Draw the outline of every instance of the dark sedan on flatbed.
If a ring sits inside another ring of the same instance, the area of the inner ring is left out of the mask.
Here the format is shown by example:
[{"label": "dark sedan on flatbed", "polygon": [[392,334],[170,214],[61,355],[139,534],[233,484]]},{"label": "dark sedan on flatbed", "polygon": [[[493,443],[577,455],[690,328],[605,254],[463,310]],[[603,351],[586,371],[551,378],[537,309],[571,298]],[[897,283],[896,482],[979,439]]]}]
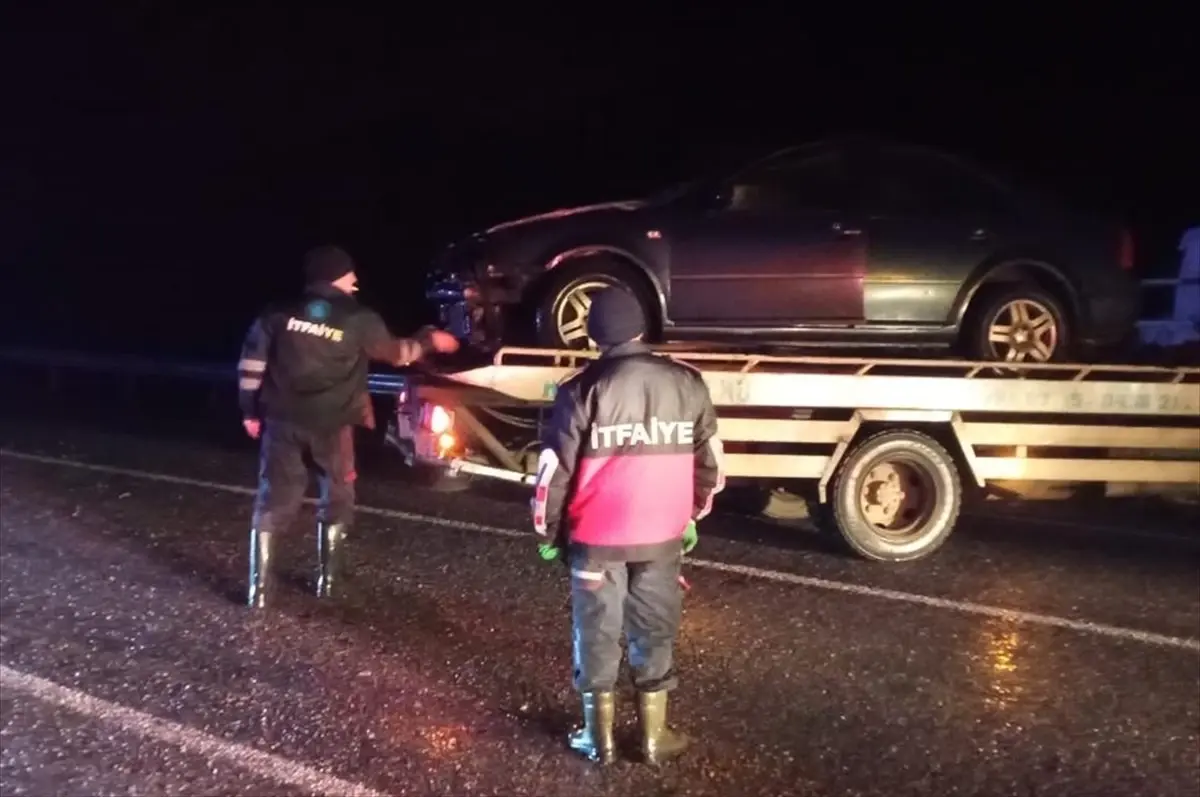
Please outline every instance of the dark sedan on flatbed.
[{"label": "dark sedan on flatbed", "polygon": [[563,209],[494,226],[444,250],[430,276],[428,296],[439,304],[443,324],[474,345],[525,344],[567,349],[589,347],[585,324],[591,294],[605,286],[622,285],[639,296],[653,340],[837,347],[943,347],[973,359],[1025,362],[1087,359],[1096,349],[1128,340],[1138,315],[1138,286],[1132,277],[1133,243],[1128,231],[1107,219],[1083,213],[1002,180],[966,160],[928,148],[864,138],[846,138],[787,149],[720,176],[699,179],[647,199]]}]

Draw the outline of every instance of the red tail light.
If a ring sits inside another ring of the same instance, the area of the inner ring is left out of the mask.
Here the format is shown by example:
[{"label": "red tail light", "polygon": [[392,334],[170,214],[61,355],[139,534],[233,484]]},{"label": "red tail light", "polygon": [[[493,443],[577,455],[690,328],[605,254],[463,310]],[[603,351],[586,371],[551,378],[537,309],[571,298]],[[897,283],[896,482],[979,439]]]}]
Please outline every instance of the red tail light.
[{"label": "red tail light", "polygon": [[1133,236],[1130,230],[1126,229],[1122,229],[1120,234],[1119,253],[1118,257],[1120,267],[1124,270],[1129,271],[1133,270],[1135,263],[1135,249]]}]

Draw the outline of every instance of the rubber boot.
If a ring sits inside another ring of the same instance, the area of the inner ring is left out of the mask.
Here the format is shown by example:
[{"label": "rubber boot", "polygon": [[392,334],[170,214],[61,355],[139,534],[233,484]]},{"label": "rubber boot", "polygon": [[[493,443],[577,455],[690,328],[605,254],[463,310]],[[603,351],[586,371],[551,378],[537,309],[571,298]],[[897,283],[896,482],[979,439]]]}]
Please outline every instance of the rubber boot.
[{"label": "rubber boot", "polygon": [[614,735],[615,713],[615,699],[613,691],[582,693],[583,714],[586,725],[569,735],[568,743],[571,749],[592,761],[605,765],[613,763],[616,759],[616,748]]},{"label": "rubber boot", "polygon": [[265,608],[272,583],[271,565],[272,533],[252,529],[250,536],[249,567],[249,583],[247,601],[247,605],[252,608]]},{"label": "rubber boot", "polygon": [[641,692],[638,696],[639,719],[641,731],[641,745],[643,757],[647,764],[659,765],[678,756],[688,748],[690,740],[685,734],[672,730],[667,723],[668,692],[664,690],[650,692]]},{"label": "rubber boot", "polygon": [[346,525],[339,523],[331,524],[319,522],[317,526],[318,570],[316,593],[319,598],[333,598],[338,594],[335,590],[340,591],[343,575],[342,571]]}]

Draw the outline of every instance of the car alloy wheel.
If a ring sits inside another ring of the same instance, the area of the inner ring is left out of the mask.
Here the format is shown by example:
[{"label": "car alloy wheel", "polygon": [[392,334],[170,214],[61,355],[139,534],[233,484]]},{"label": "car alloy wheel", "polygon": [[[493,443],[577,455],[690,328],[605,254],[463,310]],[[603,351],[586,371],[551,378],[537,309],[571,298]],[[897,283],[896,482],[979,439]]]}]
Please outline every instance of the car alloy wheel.
[{"label": "car alloy wheel", "polygon": [[987,340],[993,359],[1006,362],[1026,362],[1043,363],[1052,361],[1059,344],[1059,324],[1052,309],[1039,301],[1027,298],[1018,298],[1001,305],[993,315],[987,330]]},{"label": "car alloy wheel", "polygon": [[607,282],[592,280],[571,285],[561,294],[555,304],[554,321],[558,336],[563,345],[571,349],[597,349],[596,343],[587,335],[587,317],[594,294],[612,286]]}]

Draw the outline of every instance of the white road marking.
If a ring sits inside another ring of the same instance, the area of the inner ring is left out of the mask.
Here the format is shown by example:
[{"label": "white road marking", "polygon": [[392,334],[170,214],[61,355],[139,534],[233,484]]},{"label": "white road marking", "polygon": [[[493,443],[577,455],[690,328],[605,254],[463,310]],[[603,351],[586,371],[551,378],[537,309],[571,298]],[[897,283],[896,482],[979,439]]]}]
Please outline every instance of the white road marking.
[{"label": "white road marking", "polygon": [[92,696],[86,693],[31,674],[0,665],[0,686],[6,694],[20,693],[150,739],[165,743],[211,760],[218,759],[280,783],[305,789],[314,794],[365,797],[383,797],[382,793],[361,785],[325,773],[306,765],[238,743],[225,740],[186,726]]},{"label": "white road marking", "polygon": [[[1200,639],[1167,635],[1125,627],[907,592],[710,560],[689,558],[685,561],[692,567],[740,575],[756,579],[905,603],[961,613],[1004,619],[1014,622],[1059,628],[1159,647],[1176,648],[1200,653]],[[96,472],[248,495],[255,494],[252,488],[160,473],[78,461],[57,457],[0,449],[0,457],[87,470]],[[357,511],[364,514],[504,537],[532,540],[535,534],[513,529],[380,507],[358,506]]]},{"label": "white road marking", "polygon": [[1066,518],[1038,517],[1019,511],[997,509],[989,511],[964,511],[962,515],[977,519],[1019,524],[1028,523],[1035,523],[1040,526],[1051,526],[1093,533],[1187,545],[1200,544],[1200,538],[1186,536],[1180,533],[1138,530],[1114,525],[1093,522],[1089,520],[1074,520]]},{"label": "white road marking", "polygon": [[1175,647],[1200,653],[1200,639],[1173,636],[1082,620],[1029,612],[967,601],[962,601],[830,580],[713,561],[688,560],[691,564],[709,569],[791,584],[909,603],[958,612],[1004,619],[1009,621],[1055,627],[1164,647]]}]

